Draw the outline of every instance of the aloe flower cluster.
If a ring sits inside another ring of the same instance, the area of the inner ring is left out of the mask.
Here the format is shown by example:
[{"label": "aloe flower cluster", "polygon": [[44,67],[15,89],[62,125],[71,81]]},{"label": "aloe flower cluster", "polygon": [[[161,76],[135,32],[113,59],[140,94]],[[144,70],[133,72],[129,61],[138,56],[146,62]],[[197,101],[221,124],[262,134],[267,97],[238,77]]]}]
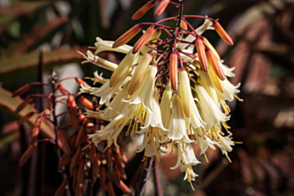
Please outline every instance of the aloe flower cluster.
[{"label": "aloe flower cluster", "polygon": [[[113,72],[109,79],[103,77],[96,71],[92,80],[96,83],[101,83],[102,87],[92,87],[85,83],[81,85],[80,93],[87,93],[99,97],[100,107],[95,110],[86,110],[87,117],[100,119],[109,122],[88,136],[94,144],[99,145],[102,141],[107,141],[107,147],[114,145],[119,148],[117,139],[120,134],[132,135],[143,134],[144,138],[142,145],[138,147],[138,152],[144,151],[144,159],[155,156],[158,158],[167,151],[168,143],[178,155],[178,161],[172,169],[180,168],[185,174],[185,180],[191,183],[197,175],[193,170],[192,166],[199,164],[192,147],[192,143],[197,142],[203,155],[209,147],[213,149],[217,147],[229,158],[227,154],[231,151],[233,146],[232,135],[226,122],[230,119],[230,110],[226,102],[234,100],[237,96],[239,85],[235,86],[227,79],[235,75],[231,72],[235,69],[224,65],[219,55],[209,41],[201,35],[208,30],[215,30],[226,43],[232,45],[233,41],[222,27],[219,22],[209,17],[196,15],[183,15],[183,2],[179,0],[178,3],[167,0],[161,0],[155,10],[154,16],[160,15],[168,5],[179,7],[179,15],[174,17],[166,18],[155,23],[144,22],[136,25],[130,29],[115,41],[107,41],[97,37],[95,45],[96,51],[83,54],[86,62],[90,62]],[[109,51],[126,54],[118,65],[96,55],[103,51]],[[148,2],[133,15],[132,19],[136,20],[142,16],[154,6],[157,0],[153,0]],[[204,23],[195,29],[186,19],[189,18],[204,19]],[[142,35],[133,46],[126,45],[132,38],[142,32]],[[174,27],[164,25],[166,21],[175,21]],[[127,133],[122,133],[125,127]]]}]

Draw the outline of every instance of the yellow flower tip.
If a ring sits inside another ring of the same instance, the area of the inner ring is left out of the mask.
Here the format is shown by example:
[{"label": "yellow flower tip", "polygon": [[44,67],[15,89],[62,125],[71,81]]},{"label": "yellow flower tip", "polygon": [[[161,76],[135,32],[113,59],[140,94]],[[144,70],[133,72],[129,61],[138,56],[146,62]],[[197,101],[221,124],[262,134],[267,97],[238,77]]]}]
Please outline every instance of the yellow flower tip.
[{"label": "yellow flower tip", "polygon": [[142,6],[139,10],[138,9],[136,13],[135,11],[135,13],[132,17],[132,20],[136,20],[140,18],[148,11],[154,6],[155,2],[154,0],[147,2],[146,4]]},{"label": "yellow flower tip", "polygon": [[148,66],[149,65],[152,58],[152,55],[150,53],[146,53],[135,69],[135,71],[130,81],[129,87],[128,91],[129,95],[132,95],[138,88],[141,83],[142,79],[143,76]]},{"label": "yellow flower tip", "polygon": [[220,24],[220,23],[214,20],[211,22],[213,23],[213,27],[214,27],[218,34],[222,39],[222,40],[226,42],[227,44],[232,45],[234,44],[232,39],[231,38],[223,28]]},{"label": "yellow flower tip", "polygon": [[188,96],[187,93],[190,93],[190,84],[188,75],[185,69],[184,68],[180,68],[179,73],[179,84],[180,88],[179,88],[181,99],[183,109],[184,113],[188,118],[191,117],[191,109],[192,103],[191,96]]},{"label": "yellow flower tip", "polygon": [[213,69],[216,74],[220,80],[224,81],[226,78],[225,74],[220,64],[219,63],[219,62],[215,56],[209,48],[207,47],[205,50],[206,55],[210,66],[212,66]]},{"label": "yellow flower tip", "polygon": [[155,18],[156,17],[162,14],[163,13],[170,2],[170,0],[162,0],[156,9],[154,13]]},{"label": "yellow flower tip", "polygon": [[176,52],[174,50],[170,56],[170,77],[171,85],[173,89],[173,90],[177,91],[178,87],[178,56]]},{"label": "yellow flower tip", "polygon": [[116,48],[121,46],[127,43],[128,42],[141,31],[143,25],[142,24],[138,24],[134,26],[122,35],[113,43],[112,48]]},{"label": "yellow flower tip", "polygon": [[206,57],[204,45],[202,40],[200,36],[197,36],[196,38],[195,45],[197,50],[201,68],[206,72],[208,71],[208,66],[207,57]]},{"label": "yellow flower tip", "polygon": [[187,30],[187,23],[185,21],[181,20],[180,27],[183,29]]},{"label": "yellow flower tip", "polygon": [[133,49],[132,53],[134,54],[136,53],[142,48],[152,35],[154,31],[154,25],[153,25],[149,27],[146,31],[135,44],[133,48]]}]

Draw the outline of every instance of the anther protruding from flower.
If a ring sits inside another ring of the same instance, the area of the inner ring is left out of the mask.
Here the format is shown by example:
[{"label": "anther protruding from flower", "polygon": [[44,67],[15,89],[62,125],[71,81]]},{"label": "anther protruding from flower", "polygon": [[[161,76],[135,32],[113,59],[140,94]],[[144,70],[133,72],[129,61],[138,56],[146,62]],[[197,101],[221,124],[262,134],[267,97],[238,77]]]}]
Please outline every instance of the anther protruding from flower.
[{"label": "anther protruding from flower", "polygon": [[29,96],[16,108],[15,113],[18,113],[28,105],[33,99],[31,96]]},{"label": "anther protruding from flower", "polygon": [[139,63],[136,67],[133,75],[130,81],[128,92],[131,95],[136,91],[141,83],[143,75],[146,74],[145,72],[152,58],[152,55],[150,53],[146,53],[143,57]]},{"label": "anther protruding from flower", "polygon": [[206,57],[204,45],[202,40],[200,36],[197,36],[196,38],[195,45],[198,53],[199,61],[200,59],[200,64],[202,69],[207,72],[208,70],[208,66],[207,57]]},{"label": "anther protruding from flower", "polygon": [[133,49],[132,53],[134,54],[136,53],[142,48],[152,35],[154,31],[154,25],[153,25],[149,27],[146,31],[135,44],[133,48]]},{"label": "anther protruding from flower", "polygon": [[173,90],[177,91],[178,87],[178,56],[176,52],[177,51],[173,51],[171,55],[170,56],[170,77],[171,85],[173,89]]},{"label": "anther protruding from flower", "polygon": [[170,2],[170,0],[162,0],[156,9],[154,13],[154,17],[155,15],[156,17],[162,14],[163,13]]},{"label": "anther protruding from flower", "polygon": [[185,21],[181,20],[180,27],[186,30],[189,29],[187,27],[187,23]]},{"label": "anther protruding from flower", "polygon": [[112,47],[115,48],[116,48],[125,44],[128,42],[141,31],[142,28],[142,24],[137,24],[134,26],[122,35],[114,42]]},{"label": "anther protruding from flower", "polygon": [[36,120],[32,131],[30,140],[31,144],[31,145],[35,144],[35,143],[37,140],[38,134],[39,136],[40,127],[42,120],[41,116],[39,116]]},{"label": "anther protruding from flower", "polygon": [[214,20],[211,22],[213,23],[213,27],[214,27],[218,34],[227,44],[232,45],[234,44],[231,38],[223,28],[220,24],[220,23]]},{"label": "anther protruding from flower", "polygon": [[28,160],[36,148],[37,147],[37,143],[33,144],[35,145],[30,145],[28,149],[26,151],[22,156],[19,162],[19,166],[23,166]]},{"label": "anther protruding from flower", "polygon": [[191,115],[191,107],[193,103],[193,101],[191,98],[191,96],[189,96],[186,94],[191,92],[191,91],[189,79],[188,75],[184,67],[179,70],[179,88],[183,110],[187,118],[188,116],[188,119]]},{"label": "anther protruding from flower", "polygon": [[212,66],[213,69],[216,74],[221,81],[222,79],[222,81],[226,79],[226,77],[222,68],[221,65],[220,65],[218,60],[213,53],[208,47],[206,47],[205,52],[206,55],[210,66]]},{"label": "anther protruding from flower", "polygon": [[144,5],[138,10],[136,12],[132,17],[132,20],[136,20],[140,18],[148,11],[154,6],[155,2],[155,0],[153,0],[148,2]]},{"label": "anther protruding from flower", "polygon": [[27,84],[23,86],[17,90],[13,93],[12,97],[20,96],[21,95],[30,89],[31,85]]}]

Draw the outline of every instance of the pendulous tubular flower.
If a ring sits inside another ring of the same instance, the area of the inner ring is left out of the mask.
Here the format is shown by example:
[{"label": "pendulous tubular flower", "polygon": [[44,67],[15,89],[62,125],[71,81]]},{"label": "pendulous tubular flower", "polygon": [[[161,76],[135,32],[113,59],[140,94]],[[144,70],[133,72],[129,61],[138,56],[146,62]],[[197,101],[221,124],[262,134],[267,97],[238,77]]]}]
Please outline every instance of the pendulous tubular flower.
[{"label": "pendulous tubular flower", "polygon": [[[215,49],[203,34],[206,30],[215,30],[224,41],[230,45],[234,42],[218,22],[206,16],[198,16],[182,15],[183,1],[157,0],[150,0],[133,15],[133,19],[138,19],[154,6],[156,1],[161,1],[155,11],[155,16],[160,15],[169,4],[179,7],[181,17],[166,18],[155,23],[139,23],[118,38],[115,42],[96,38],[95,52],[88,51],[86,55],[82,54],[86,60],[84,62],[89,62],[113,72],[110,78],[104,78],[96,72],[91,80],[95,83],[102,83],[101,87],[92,87],[86,83],[81,84],[80,93],[88,93],[100,98],[98,108],[86,109],[86,117],[102,119],[105,124],[88,136],[96,146],[106,142],[108,148],[113,144],[119,149],[117,139],[120,134],[133,135],[142,134],[144,139],[136,152],[144,152],[144,159],[162,156],[166,151],[166,143],[172,143],[171,148],[175,148],[178,155],[178,161],[172,169],[178,168],[185,173],[185,180],[191,183],[197,176],[192,167],[200,163],[197,159],[192,146],[196,142],[207,161],[206,152],[208,148],[214,149],[219,148],[224,155],[228,157],[228,152],[232,151],[232,147],[235,144],[232,139],[232,133],[228,131],[228,127],[226,123],[230,117],[230,109],[226,102],[236,99],[242,101],[237,95],[240,84],[236,85],[231,84],[228,78],[234,77],[233,68],[226,67]],[[96,56],[103,51],[115,52],[124,54],[125,56],[118,65]],[[192,25],[185,19],[189,17],[205,19],[203,24],[197,28],[193,29]],[[126,45],[130,40],[142,30],[144,25],[148,25],[147,29],[137,41],[134,46]],[[163,22],[176,20],[175,27],[164,26]],[[167,37],[161,36],[161,32],[166,32]],[[223,132],[222,127],[227,131]]]}]

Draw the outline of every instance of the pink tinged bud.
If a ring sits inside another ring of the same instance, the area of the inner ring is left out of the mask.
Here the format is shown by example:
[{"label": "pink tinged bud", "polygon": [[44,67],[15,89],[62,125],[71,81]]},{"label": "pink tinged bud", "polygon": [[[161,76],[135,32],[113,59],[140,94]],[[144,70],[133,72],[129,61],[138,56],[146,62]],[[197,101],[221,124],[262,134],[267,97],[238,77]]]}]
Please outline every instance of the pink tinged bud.
[{"label": "pink tinged bud", "polygon": [[186,30],[187,30],[187,23],[185,21],[181,20],[180,27]]},{"label": "pink tinged bud", "polygon": [[173,89],[173,90],[177,91],[178,87],[178,56],[176,52],[174,51],[170,56],[170,75],[171,85]]},{"label": "pink tinged bud", "polygon": [[206,73],[208,70],[208,65],[207,58],[205,53],[205,49],[203,43],[203,42],[200,36],[197,36],[196,39],[195,44],[198,54],[198,55],[200,62],[201,67]]},{"label": "pink tinged bud", "polygon": [[37,143],[33,144],[35,145],[30,145],[28,149],[26,151],[22,156],[19,162],[19,166],[23,166],[28,160],[36,148],[37,147]]},{"label": "pink tinged bud", "polygon": [[66,154],[70,155],[71,150],[70,149],[67,139],[66,134],[64,130],[58,130],[59,139],[60,139],[62,146],[63,150]]},{"label": "pink tinged bud", "polygon": [[155,15],[156,17],[162,14],[163,13],[170,2],[170,0],[162,0],[156,9],[154,13],[154,17]]},{"label": "pink tinged bud", "polygon": [[93,109],[93,105],[92,102],[87,99],[83,96],[79,95],[81,96],[78,96],[78,99],[86,108]]},{"label": "pink tinged bud", "polygon": [[138,24],[134,26],[118,38],[114,43],[112,47],[115,48],[119,47],[127,43],[128,42],[141,31],[142,27],[142,24]]},{"label": "pink tinged bud", "polygon": [[179,70],[179,88],[181,99],[183,110],[187,118],[191,117],[191,108],[193,103],[191,99],[191,98],[192,97],[187,94],[191,92],[191,91],[189,78],[187,73],[185,69],[184,68]]},{"label": "pink tinged bud", "polygon": [[205,51],[208,59],[208,60],[210,67],[211,65],[213,69],[216,74],[221,81],[222,79],[222,81],[226,79],[226,77],[222,68],[219,63],[219,62],[215,56],[213,55],[212,51],[208,48],[207,47]]},{"label": "pink tinged bud", "polygon": [[153,0],[148,2],[144,5],[138,10],[137,11],[132,17],[132,20],[136,20],[140,18],[148,11],[154,6],[155,2],[155,0],[154,2]]},{"label": "pink tinged bud", "polygon": [[54,196],[62,196],[65,189],[69,182],[69,178],[64,179],[63,181],[55,193]]},{"label": "pink tinged bud", "polygon": [[36,112],[30,112],[28,113],[24,116],[21,117],[19,121],[20,124],[22,124],[30,119],[35,113]]},{"label": "pink tinged bud", "polygon": [[146,31],[135,44],[133,48],[133,49],[132,53],[134,54],[136,53],[142,48],[152,35],[154,31],[154,25],[153,25],[149,27]]},{"label": "pink tinged bud", "polygon": [[21,95],[30,89],[31,86],[28,84],[25,85],[17,90],[13,93],[12,97],[20,96]]},{"label": "pink tinged bud", "polygon": [[39,136],[40,127],[42,120],[40,116],[36,119],[36,120],[32,131],[30,141],[31,141],[31,145],[35,144],[37,140],[38,134]]},{"label": "pink tinged bud", "polygon": [[18,113],[28,105],[33,99],[33,98],[29,96],[16,108],[15,113]]},{"label": "pink tinged bud", "polygon": [[217,32],[218,34],[222,39],[222,40],[226,42],[227,44],[232,45],[234,44],[231,38],[223,28],[220,24],[220,23],[214,20],[213,22],[212,20],[213,26]]},{"label": "pink tinged bud", "polygon": [[130,81],[128,92],[131,95],[137,90],[141,83],[143,75],[146,74],[145,72],[148,66],[149,65],[152,58],[152,55],[150,53],[146,53],[143,57],[139,63],[136,67],[133,75]]}]

